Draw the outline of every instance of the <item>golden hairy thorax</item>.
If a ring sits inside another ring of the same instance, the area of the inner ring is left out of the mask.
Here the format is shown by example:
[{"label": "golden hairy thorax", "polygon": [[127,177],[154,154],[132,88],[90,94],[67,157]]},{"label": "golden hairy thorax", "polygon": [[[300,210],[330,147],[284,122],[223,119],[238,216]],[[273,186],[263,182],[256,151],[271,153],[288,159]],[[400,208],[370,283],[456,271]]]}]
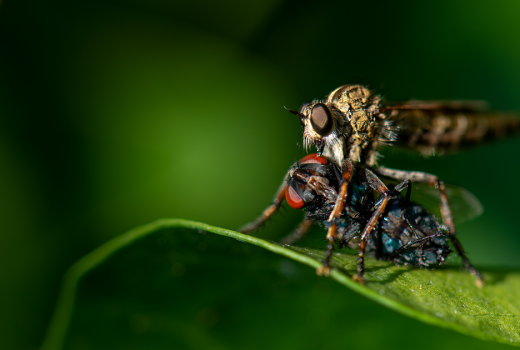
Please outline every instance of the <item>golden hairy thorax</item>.
[{"label": "golden hairy thorax", "polygon": [[381,131],[379,127],[385,116],[379,113],[381,99],[381,95],[372,95],[366,87],[359,85],[346,85],[337,89],[330,93],[327,99],[327,103],[331,108],[339,110],[341,113],[340,118],[347,119],[351,131],[345,144],[345,153],[352,162],[357,163],[362,161],[370,163],[374,165],[379,155],[375,152],[378,146],[374,139]]}]

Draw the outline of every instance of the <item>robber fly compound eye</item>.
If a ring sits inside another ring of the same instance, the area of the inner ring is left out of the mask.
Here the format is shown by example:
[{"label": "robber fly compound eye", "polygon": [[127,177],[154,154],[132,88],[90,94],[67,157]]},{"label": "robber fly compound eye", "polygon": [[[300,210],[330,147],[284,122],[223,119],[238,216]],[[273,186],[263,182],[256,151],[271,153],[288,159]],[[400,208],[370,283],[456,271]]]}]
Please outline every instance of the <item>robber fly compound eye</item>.
[{"label": "robber fly compound eye", "polygon": [[316,133],[324,137],[330,134],[333,128],[333,122],[331,113],[328,107],[325,104],[319,103],[314,105],[311,111],[310,120],[312,127]]}]

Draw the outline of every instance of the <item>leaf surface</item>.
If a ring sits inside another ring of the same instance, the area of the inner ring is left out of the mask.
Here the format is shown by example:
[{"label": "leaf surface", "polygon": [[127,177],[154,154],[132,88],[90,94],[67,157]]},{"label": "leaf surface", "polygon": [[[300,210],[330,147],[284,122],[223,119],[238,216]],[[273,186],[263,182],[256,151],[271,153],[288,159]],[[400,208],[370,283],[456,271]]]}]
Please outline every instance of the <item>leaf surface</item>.
[{"label": "leaf surface", "polygon": [[[276,271],[286,276],[297,276],[299,272],[288,258],[315,269],[320,266],[324,251],[280,244],[233,231],[183,219],[164,219],[135,229],[108,242],[73,265],[65,277],[58,304],[43,346],[43,350],[69,348],[102,348],[96,341],[108,348],[121,345],[122,336],[112,337],[117,332],[140,336],[125,345],[126,349],[140,349],[140,340],[148,346],[158,338],[168,344],[168,338],[186,340],[186,348],[219,348],[217,340],[201,329],[216,327],[213,334],[226,333],[224,329],[218,331],[217,320],[234,314],[239,323],[247,322],[247,318],[261,314],[273,306],[263,306],[244,315],[233,304],[220,305],[218,301],[224,295],[238,301],[245,295],[250,298],[270,292],[277,301],[276,283],[268,282]],[[516,271],[482,271],[487,285],[483,288],[478,288],[473,277],[458,267],[459,259],[452,259],[448,265],[434,270],[426,270],[395,265],[367,258],[366,276],[367,282],[363,287],[350,279],[356,271],[357,256],[338,252],[333,255],[331,279],[366,297],[402,314],[426,322],[480,338],[518,346],[520,342],[520,297],[520,273]],[[175,321],[181,307],[196,315],[196,326],[191,327],[189,322]],[[252,336],[236,334],[229,335],[233,341],[247,343]],[[182,277],[188,273],[201,278],[190,279],[190,285],[182,284]],[[216,303],[214,308],[206,309],[207,297]],[[283,294],[279,297],[289,302],[298,298]],[[226,280],[227,276],[241,276],[239,281],[232,279]],[[259,247],[278,255],[263,252],[252,246]],[[337,310],[341,310],[341,302],[335,301]],[[263,338],[255,342],[261,349],[262,344]],[[376,320],[378,315],[366,315]],[[256,282],[255,288],[246,287]],[[227,240],[223,236],[240,241]]]}]

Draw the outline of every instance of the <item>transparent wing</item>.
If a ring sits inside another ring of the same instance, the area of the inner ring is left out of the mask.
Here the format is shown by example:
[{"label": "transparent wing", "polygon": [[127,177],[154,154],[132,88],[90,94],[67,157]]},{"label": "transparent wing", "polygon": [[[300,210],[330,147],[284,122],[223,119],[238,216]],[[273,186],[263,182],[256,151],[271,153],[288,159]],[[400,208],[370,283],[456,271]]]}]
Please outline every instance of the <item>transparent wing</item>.
[{"label": "transparent wing", "polygon": [[[465,188],[454,185],[445,184],[446,191],[454,220],[457,223],[471,220],[480,216],[483,212],[483,207],[477,197]],[[441,219],[439,194],[439,190],[431,187],[425,183],[414,183],[412,186],[411,199],[412,201],[421,205],[431,213],[440,218]]]},{"label": "transparent wing", "polygon": [[426,111],[430,110],[459,112],[468,112],[481,113],[489,110],[488,102],[479,100],[443,101],[430,101],[410,100],[412,101],[400,102],[388,102],[385,106],[381,108],[382,111],[389,110],[421,110]]}]

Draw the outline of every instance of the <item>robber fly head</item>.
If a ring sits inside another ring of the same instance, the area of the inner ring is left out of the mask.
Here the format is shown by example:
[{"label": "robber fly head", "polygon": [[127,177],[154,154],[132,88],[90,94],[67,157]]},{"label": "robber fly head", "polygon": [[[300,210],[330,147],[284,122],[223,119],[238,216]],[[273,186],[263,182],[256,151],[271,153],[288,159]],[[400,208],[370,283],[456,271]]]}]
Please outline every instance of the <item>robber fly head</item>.
[{"label": "robber fly head", "polygon": [[[303,104],[298,112],[290,111],[299,117],[303,130],[304,144],[306,148],[315,145],[319,154],[323,154],[327,158],[341,167],[342,161],[347,158],[354,163],[361,163],[363,154],[369,154],[373,164],[378,156],[375,149],[377,144],[372,141],[380,138],[379,131],[385,129],[385,133],[389,133],[386,126],[382,127],[377,124],[377,120],[385,117],[379,113],[380,96],[372,94],[367,88],[361,85],[344,85],[333,91],[323,101],[317,100]],[[374,152],[370,153],[370,148],[374,148]]]},{"label": "robber fly head", "polygon": [[317,149],[318,155],[322,154],[339,165],[344,158],[344,143],[345,137],[349,135],[351,130],[350,126],[345,122],[341,112],[323,101],[315,100],[303,104],[298,112],[290,110],[289,111],[299,117],[303,130],[303,140],[305,148],[307,149],[314,145]]}]

